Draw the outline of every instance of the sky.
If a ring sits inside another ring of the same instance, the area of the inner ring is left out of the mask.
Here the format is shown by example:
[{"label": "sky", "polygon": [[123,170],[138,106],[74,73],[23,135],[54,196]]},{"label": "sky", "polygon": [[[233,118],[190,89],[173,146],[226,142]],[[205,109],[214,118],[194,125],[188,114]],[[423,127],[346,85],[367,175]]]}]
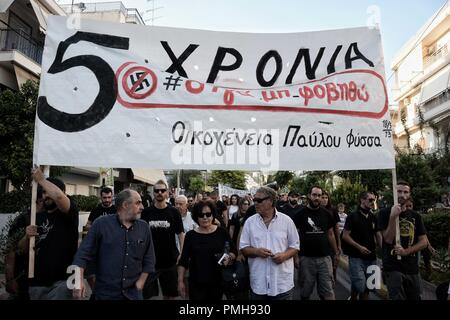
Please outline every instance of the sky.
[{"label": "sky", "polygon": [[[317,0],[313,1],[293,0],[229,0],[225,1],[207,0],[155,0],[154,4],[149,0],[121,0],[127,8],[137,8],[143,15],[144,20],[150,19],[146,23],[151,25],[152,12],[145,12],[153,8],[163,7],[155,11],[154,26],[160,26],[225,31],[270,33],[271,32],[300,32],[366,26],[376,20],[380,25],[385,58],[386,74],[387,79],[391,74],[390,65],[396,52],[430,19],[432,15],[442,7],[446,0],[342,0]],[[84,3],[107,2],[109,0],[85,0]],[[58,3],[68,3],[70,0],[57,0]]]}]

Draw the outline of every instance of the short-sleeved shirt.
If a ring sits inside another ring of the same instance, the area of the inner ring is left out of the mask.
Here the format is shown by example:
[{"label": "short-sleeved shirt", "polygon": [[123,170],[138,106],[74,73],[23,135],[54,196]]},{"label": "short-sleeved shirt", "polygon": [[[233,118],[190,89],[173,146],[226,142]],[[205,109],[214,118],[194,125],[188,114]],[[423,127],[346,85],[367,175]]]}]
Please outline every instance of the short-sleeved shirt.
[{"label": "short-sleeved shirt", "polygon": [[97,207],[92,210],[88,218],[88,221],[93,222],[99,217],[117,213],[117,209],[116,209],[115,205],[113,205],[109,207],[106,208],[101,205],[103,204],[99,204]]},{"label": "short-sleeved shirt", "polygon": [[[412,210],[408,210],[401,213],[399,218],[400,234],[400,242],[402,247],[405,248],[412,246],[418,242],[419,237],[426,234],[426,230],[421,215]],[[417,253],[407,256],[402,257],[399,261],[396,256],[392,254],[395,243],[386,243],[383,238],[383,267],[384,271],[398,271],[407,274],[416,274],[419,272],[418,265],[418,257]],[[380,210],[378,218],[378,229],[382,231],[387,229],[389,222],[391,210],[391,207]]]},{"label": "short-sleeved shirt", "polygon": [[334,227],[335,222],[329,211],[322,207],[315,210],[305,206],[294,218],[295,226],[299,229],[300,239],[302,246],[300,253],[301,256],[314,257],[323,257],[331,254],[331,247],[328,238],[328,230]]},{"label": "short-sleeved shirt", "polygon": [[175,236],[183,232],[184,232],[182,220],[180,212],[174,207],[168,205],[165,209],[160,209],[154,206],[145,208],[141,215],[141,219],[148,222],[150,227],[153,239],[155,255],[156,257],[156,268],[157,270],[174,266],[176,262],[179,252],[176,245]]},{"label": "short-sleeved shirt", "polygon": [[36,216],[36,223],[39,235],[36,239],[35,276],[30,283],[31,286],[51,286],[55,281],[66,280],[69,275],[66,268],[71,265],[78,246],[78,234],[79,212],[77,206],[70,197],[70,207],[68,213],[63,213],[58,209],[51,213],[45,211]]},{"label": "short-sleeved shirt", "polygon": [[358,249],[348,243],[347,247],[347,254],[351,257],[353,257],[372,261],[376,259],[376,246],[375,237],[377,230],[377,221],[375,216],[372,212],[368,212],[367,217],[359,210],[349,214],[346,219],[344,229],[350,231],[350,235],[353,240],[360,245],[365,247],[372,252],[368,256],[361,253]]},{"label": "short-sleeved shirt", "polygon": [[[293,221],[286,215],[280,212],[276,211],[274,217],[267,227],[260,214],[256,214],[250,217],[244,224],[240,240],[239,247],[241,249],[248,247],[269,249],[274,254],[282,253],[291,248],[299,250],[300,246],[299,236]],[[284,293],[290,290],[294,287],[294,264],[293,257],[279,264],[275,263],[271,258],[249,257],[250,281],[252,291],[256,294],[274,296]]]}]

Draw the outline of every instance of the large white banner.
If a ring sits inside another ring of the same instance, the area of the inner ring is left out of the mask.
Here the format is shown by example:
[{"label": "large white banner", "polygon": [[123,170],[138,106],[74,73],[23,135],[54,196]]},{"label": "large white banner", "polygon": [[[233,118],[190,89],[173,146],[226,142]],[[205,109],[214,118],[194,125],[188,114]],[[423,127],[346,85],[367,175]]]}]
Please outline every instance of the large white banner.
[{"label": "large white banner", "polygon": [[380,33],[378,29],[358,28],[301,33],[269,34],[218,32],[109,23],[87,20],[76,26],[64,17],[50,17],[45,45],[36,124],[34,163],[49,165],[117,167],[145,167],[171,169],[314,170],[382,169],[394,167],[394,156]]},{"label": "large white banner", "polygon": [[259,187],[252,187],[252,188],[248,190],[244,190],[236,189],[224,185],[219,183],[218,186],[218,191],[220,199],[222,198],[222,194],[223,195],[231,196],[235,194],[239,196],[239,197],[243,197],[249,194],[254,195],[256,192],[258,188]]}]

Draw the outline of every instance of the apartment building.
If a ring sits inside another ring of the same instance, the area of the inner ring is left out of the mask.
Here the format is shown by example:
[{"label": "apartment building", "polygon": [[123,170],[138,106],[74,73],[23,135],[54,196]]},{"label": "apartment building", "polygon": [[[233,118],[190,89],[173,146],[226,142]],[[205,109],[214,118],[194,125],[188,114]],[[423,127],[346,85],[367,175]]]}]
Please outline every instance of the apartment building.
[{"label": "apartment building", "polygon": [[450,68],[450,1],[441,7],[425,24],[397,53],[391,65],[394,76],[395,85],[392,94],[397,106],[391,110],[394,136],[394,143],[401,149],[419,147],[425,152],[433,152],[443,149],[449,142],[450,100],[449,82]]},{"label": "apartment building", "polygon": [[[121,1],[102,3],[91,3],[87,4],[81,3],[59,4],[53,0],[0,0],[0,90],[9,89],[18,90],[22,84],[29,79],[38,80],[41,72],[41,65],[48,15],[55,15],[65,16],[74,13],[80,13],[83,18],[122,23],[145,24],[137,9],[125,8]],[[153,184],[160,179],[166,179],[163,170],[145,169],[121,169],[73,167],[61,177],[66,184],[68,194],[98,195],[101,185],[107,185],[114,186],[117,191],[127,187],[145,188]],[[0,177],[0,192],[7,192],[13,189],[6,177]]]}]

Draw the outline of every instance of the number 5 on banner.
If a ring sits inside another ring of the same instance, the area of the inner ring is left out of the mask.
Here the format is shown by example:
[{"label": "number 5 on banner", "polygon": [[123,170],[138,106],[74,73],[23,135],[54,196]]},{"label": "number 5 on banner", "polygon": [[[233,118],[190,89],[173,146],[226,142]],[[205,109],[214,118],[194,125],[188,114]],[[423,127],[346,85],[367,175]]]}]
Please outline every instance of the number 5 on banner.
[{"label": "number 5 on banner", "polygon": [[64,109],[59,106],[54,107],[49,104],[45,95],[38,98],[37,114],[40,120],[49,126],[57,130],[65,132],[75,132],[82,131],[95,125],[103,120],[109,113],[113,107],[116,101],[117,95],[115,74],[114,71],[106,61],[95,55],[80,55],[69,58],[63,61],[64,54],[70,46],[82,41],[89,42],[93,44],[115,49],[129,50],[129,38],[86,32],[77,32],[72,36],[61,42],[58,46],[55,60],[46,73],[53,74],[60,73],[75,67],[84,66],[93,72],[99,84],[99,91],[93,103],[85,112],[78,114],[73,114],[60,111],[57,109]]}]

